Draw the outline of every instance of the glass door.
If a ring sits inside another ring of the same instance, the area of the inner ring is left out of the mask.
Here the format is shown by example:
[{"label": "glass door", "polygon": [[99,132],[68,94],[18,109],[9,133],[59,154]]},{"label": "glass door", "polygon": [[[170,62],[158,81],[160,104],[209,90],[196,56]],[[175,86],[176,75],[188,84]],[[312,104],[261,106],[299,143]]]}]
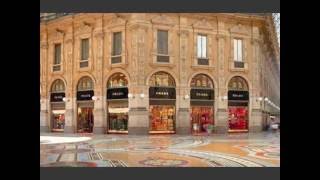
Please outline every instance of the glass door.
[{"label": "glass door", "polygon": [[150,116],[151,122],[150,127],[150,132],[170,133],[174,133],[175,131],[175,106],[169,105],[151,105],[150,108]]},{"label": "glass door", "polygon": [[206,128],[209,124],[213,125],[214,123],[214,118],[213,107],[207,106],[192,106],[191,109],[191,114],[192,132],[195,133],[201,133],[206,132]]},{"label": "glass door", "polygon": [[229,107],[229,130],[248,130],[248,109],[247,107],[243,107],[237,106],[235,107]]},{"label": "glass door", "polygon": [[78,107],[78,124],[77,124],[79,134],[80,133],[92,133],[93,131],[94,119],[93,112],[93,108],[91,107]]}]

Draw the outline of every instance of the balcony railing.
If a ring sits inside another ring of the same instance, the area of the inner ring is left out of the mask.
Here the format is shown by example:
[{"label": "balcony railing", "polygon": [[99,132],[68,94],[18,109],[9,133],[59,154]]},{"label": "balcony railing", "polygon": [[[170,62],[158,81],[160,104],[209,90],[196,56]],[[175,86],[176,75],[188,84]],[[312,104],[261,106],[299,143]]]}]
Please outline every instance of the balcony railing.
[{"label": "balcony railing", "polygon": [[48,21],[61,17],[74,14],[76,13],[40,13],[40,21]]}]

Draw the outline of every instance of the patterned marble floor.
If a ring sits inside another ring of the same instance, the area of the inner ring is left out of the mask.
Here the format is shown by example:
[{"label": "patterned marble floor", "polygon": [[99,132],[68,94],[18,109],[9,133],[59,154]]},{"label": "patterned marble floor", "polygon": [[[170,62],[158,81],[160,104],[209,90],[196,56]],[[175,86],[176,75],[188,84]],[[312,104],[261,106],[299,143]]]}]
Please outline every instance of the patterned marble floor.
[{"label": "patterned marble floor", "polygon": [[117,135],[95,135],[59,134],[53,133],[40,135],[40,166],[43,167],[280,167],[280,133],[275,133],[265,132],[267,133],[247,134],[237,134],[202,136],[155,135],[145,136]]}]

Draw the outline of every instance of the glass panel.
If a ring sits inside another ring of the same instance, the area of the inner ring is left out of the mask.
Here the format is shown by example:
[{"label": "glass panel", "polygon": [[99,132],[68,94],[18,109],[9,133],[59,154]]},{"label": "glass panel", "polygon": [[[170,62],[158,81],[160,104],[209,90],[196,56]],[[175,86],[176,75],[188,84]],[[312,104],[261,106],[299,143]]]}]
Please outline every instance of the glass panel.
[{"label": "glass panel", "polygon": [[175,106],[161,105],[151,105],[150,108],[151,126],[150,130],[153,131],[174,131],[175,127]]},{"label": "glass panel", "polygon": [[108,127],[109,132],[116,132],[127,131],[128,129],[128,115],[129,107],[128,109],[128,104],[127,102],[122,104],[123,103],[117,104],[119,103],[111,104],[111,102],[108,106],[108,117],[109,129]]},{"label": "glass panel", "polygon": [[64,129],[65,121],[65,115],[64,117],[65,110],[53,110],[52,112],[52,116],[53,124],[52,129],[62,130]]},{"label": "glass panel", "polygon": [[238,51],[237,45],[237,41],[238,40],[234,39],[234,48],[233,46],[234,52],[234,61],[237,61],[238,56],[237,49]]},{"label": "glass panel", "polygon": [[202,51],[201,57],[203,58],[206,58],[207,56],[207,50],[206,52],[207,44],[207,37],[206,36],[202,36],[202,49],[201,47]]},{"label": "glass panel", "polygon": [[64,82],[61,80],[59,79],[55,81],[54,82],[52,85],[52,87],[51,91],[54,92],[63,92],[65,89]]},{"label": "glass panel", "polygon": [[125,75],[121,73],[116,73],[114,74],[109,78],[108,83],[108,88],[123,87],[127,87],[128,83],[128,80],[127,80]]},{"label": "glass panel", "polygon": [[237,60],[240,61],[242,61],[242,40],[238,40],[238,51],[237,49],[238,56]]},{"label": "glass panel", "polygon": [[202,88],[213,88],[213,83],[211,79],[211,78],[206,75],[202,74],[200,74],[196,75],[192,80],[191,83],[191,87]]},{"label": "glass panel", "polygon": [[150,86],[175,86],[175,82],[172,76],[167,73],[163,72],[158,72],[154,74],[153,74],[151,78],[150,79]]},{"label": "glass panel", "polygon": [[157,37],[158,55],[159,54],[168,55],[168,31],[160,30],[158,30]]},{"label": "glass panel", "polygon": [[92,90],[93,88],[93,83],[91,79],[92,78],[86,77],[84,77],[80,79],[78,85],[78,90],[82,91],[87,90]]},{"label": "glass panel", "polygon": [[94,119],[93,112],[93,108],[89,107],[78,107],[78,121],[77,125],[78,129],[78,132],[82,133],[92,133],[93,131]]},{"label": "glass panel", "polygon": [[201,55],[201,48],[202,42],[201,44],[202,39],[200,35],[198,35],[197,38],[197,57],[199,57],[200,59]]},{"label": "glass panel", "polygon": [[117,33],[113,33],[113,54],[114,56],[119,55],[121,55],[122,47],[122,33],[120,32],[115,32]]},{"label": "glass panel", "polygon": [[249,90],[248,87],[246,80],[241,77],[240,77],[236,76],[238,77],[233,77],[230,81],[228,85],[229,90],[244,90],[248,91]]},{"label": "glass panel", "polygon": [[205,132],[209,124],[214,125],[214,116],[213,107],[198,106],[195,106],[191,107],[191,114],[192,132],[194,133],[198,133]]},{"label": "glass panel", "polygon": [[229,107],[229,129],[232,130],[248,130],[248,112],[247,107],[233,106],[234,107]]},{"label": "glass panel", "polygon": [[55,57],[54,62],[55,66],[56,64],[60,64],[61,62],[61,44],[55,44],[55,54],[54,59]]},{"label": "glass panel", "polygon": [[88,38],[86,39],[82,39],[81,42],[81,60],[88,60],[89,56],[89,40]]}]

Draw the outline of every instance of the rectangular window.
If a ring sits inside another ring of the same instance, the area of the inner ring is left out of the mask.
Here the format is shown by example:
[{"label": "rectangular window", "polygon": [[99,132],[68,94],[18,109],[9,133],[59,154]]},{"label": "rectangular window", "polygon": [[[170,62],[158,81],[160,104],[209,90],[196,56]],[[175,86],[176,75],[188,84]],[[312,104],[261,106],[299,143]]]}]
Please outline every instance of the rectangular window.
[{"label": "rectangular window", "polygon": [[242,62],[243,61],[242,54],[243,51],[242,46],[242,40],[238,39],[234,39],[234,61],[238,61]]},{"label": "rectangular window", "polygon": [[113,33],[113,45],[112,54],[113,56],[117,56],[121,55],[122,51],[122,33],[120,32],[117,32]]},{"label": "rectangular window", "polygon": [[168,31],[160,30],[158,30],[157,35],[157,51],[159,55],[168,55]]},{"label": "rectangular window", "polygon": [[197,38],[197,57],[199,58],[206,59],[207,57],[207,36],[203,35],[198,35]]},{"label": "rectangular window", "polygon": [[61,44],[55,44],[54,49],[54,55],[55,53],[54,60],[54,65],[59,65],[61,62]]},{"label": "rectangular window", "polygon": [[53,71],[60,71],[61,67],[61,44],[59,43],[60,44],[55,44],[54,47],[54,58],[53,67]]},{"label": "rectangular window", "polygon": [[89,40],[87,37],[86,39],[82,39],[81,42],[81,60],[88,60],[89,58]]}]

